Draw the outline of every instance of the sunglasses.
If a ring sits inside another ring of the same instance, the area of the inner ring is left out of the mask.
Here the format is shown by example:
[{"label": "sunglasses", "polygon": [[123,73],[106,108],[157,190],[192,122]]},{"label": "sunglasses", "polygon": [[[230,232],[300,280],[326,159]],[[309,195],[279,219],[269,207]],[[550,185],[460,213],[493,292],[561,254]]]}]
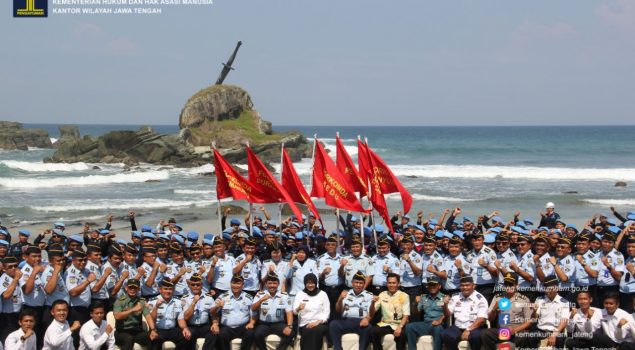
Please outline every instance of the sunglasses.
[{"label": "sunglasses", "polygon": [[6,264],[5,269],[9,270],[7,269],[12,269],[17,268],[17,265],[7,265]]},{"label": "sunglasses", "polygon": [[200,283],[190,283],[190,286],[195,287],[199,287],[203,285]]},{"label": "sunglasses", "polygon": [[87,260],[87,258],[79,258],[75,260],[78,260],[76,261],[82,262],[86,262]]}]

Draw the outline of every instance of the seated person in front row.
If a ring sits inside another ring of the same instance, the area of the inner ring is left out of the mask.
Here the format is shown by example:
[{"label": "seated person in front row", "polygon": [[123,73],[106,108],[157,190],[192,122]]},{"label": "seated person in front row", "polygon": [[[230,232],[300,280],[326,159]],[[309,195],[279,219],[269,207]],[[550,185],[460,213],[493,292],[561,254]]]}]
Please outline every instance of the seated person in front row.
[{"label": "seated person in front row", "polygon": [[441,280],[435,276],[433,277],[428,277],[427,284],[428,293],[417,297],[418,300],[417,309],[423,313],[423,321],[419,322],[412,322],[407,324],[405,329],[408,343],[408,350],[417,350],[417,342],[420,337],[426,335],[432,335],[433,339],[433,350],[442,350],[441,332],[443,329],[443,324],[445,319],[444,310],[444,294],[440,292],[441,286]]},{"label": "seated person in front row", "polygon": [[444,297],[444,308],[445,316],[449,317],[453,316],[454,321],[454,325],[442,331],[441,335],[442,339],[448,350],[457,350],[459,341],[465,340],[469,342],[471,349],[481,349],[481,332],[486,320],[488,307],[486,298],[475,290],[475,285],[472,277],[467,276],[460,279],[460,288],[461,292],[456,294],[451,297],[447,296]]}]

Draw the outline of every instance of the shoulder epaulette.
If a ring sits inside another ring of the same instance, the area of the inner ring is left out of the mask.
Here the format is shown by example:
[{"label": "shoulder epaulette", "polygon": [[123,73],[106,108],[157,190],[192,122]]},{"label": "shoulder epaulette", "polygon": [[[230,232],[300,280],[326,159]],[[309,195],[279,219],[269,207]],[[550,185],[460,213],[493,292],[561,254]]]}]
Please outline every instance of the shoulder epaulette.
[{"label": "shoulder epaulette", "polygon": [[247,297],[248,299],[252,299],[253,301],[253,296],[252,296],[248,293],[244,292],[246,298]]}]

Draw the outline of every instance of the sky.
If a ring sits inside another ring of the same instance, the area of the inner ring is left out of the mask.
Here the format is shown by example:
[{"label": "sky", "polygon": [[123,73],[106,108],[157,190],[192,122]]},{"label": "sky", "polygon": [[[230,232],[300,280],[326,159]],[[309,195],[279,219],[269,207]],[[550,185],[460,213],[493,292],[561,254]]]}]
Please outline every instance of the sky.
[{"label": "sky", "polygon": [[246,88],[261,116],[277,125],[580,125],[635,124],[635,0],[535,0],[531,1],[501,0],[480,1],[472,0],[323,0],[215,0],[212,6],[165,8],[160,16],[51,15],[46,19],[12,19],[11,1],[3,1],[0,7],[4,17],[0,22],[0,119],[32,123],[177,124],[181,109],[190,95],[213,83],[238,40],[243,42],[232,71],[225,82]]}]

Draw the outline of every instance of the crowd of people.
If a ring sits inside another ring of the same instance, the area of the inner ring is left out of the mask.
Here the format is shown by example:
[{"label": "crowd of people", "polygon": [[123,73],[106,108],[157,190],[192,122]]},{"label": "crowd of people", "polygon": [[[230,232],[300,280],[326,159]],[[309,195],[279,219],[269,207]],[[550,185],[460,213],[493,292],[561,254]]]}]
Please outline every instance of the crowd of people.
[{"label": "crowd of people", "polygon": [[[635,349],[634,299],[635,295],[635,212],[594,215],[580,230],[559,216],[548,202],[539,222],[520,218],[520,213],[505,221],[495,212],[471,218],[463,215],[460,208],[444,211],[439,218],[397,213],[391,220],[392,231],[364,216],[337,215],[340,229],[328,232],[315,216],[291,217],[275,223],[263,207],[262,214],[231,218],[229,209],[222,214],[222,232],[199,235],[172,218],[152,226],[137,227],[135,212],[129,212],[130,230],[113,230],[112,216],[102,229],[85,225],[81,233],[69,233],[61,221],[34,237],[27,229],[11,232],[0,224],[0,324],[0,338],[5,350],[62,349],[132,349],[135,343],[158,350],[165,341],[172,341],[178,350],[194,350],[198,339],[204,339],[203,350],[230,349],[232,339],[241,338],[241,349],[266,349],[266,337],[273,334],[281,337],[277,349],[287,349],[299,334],[301,349],[320,350],[325,342],[335,350],[342,350],[342,335],[349,333],[359,334],[359,349],[381,349],[384,335],[392,334],[398,349],[416,350],[420,336],[432,336],[434,350],[455,350],[462,339],[469,342],[471,349],[496,349],[513,342],[518,348],[537,348],[542,345],[570,349],[614,348]],[[116,327],[108,325],[105,316],[112,311]]]}]

